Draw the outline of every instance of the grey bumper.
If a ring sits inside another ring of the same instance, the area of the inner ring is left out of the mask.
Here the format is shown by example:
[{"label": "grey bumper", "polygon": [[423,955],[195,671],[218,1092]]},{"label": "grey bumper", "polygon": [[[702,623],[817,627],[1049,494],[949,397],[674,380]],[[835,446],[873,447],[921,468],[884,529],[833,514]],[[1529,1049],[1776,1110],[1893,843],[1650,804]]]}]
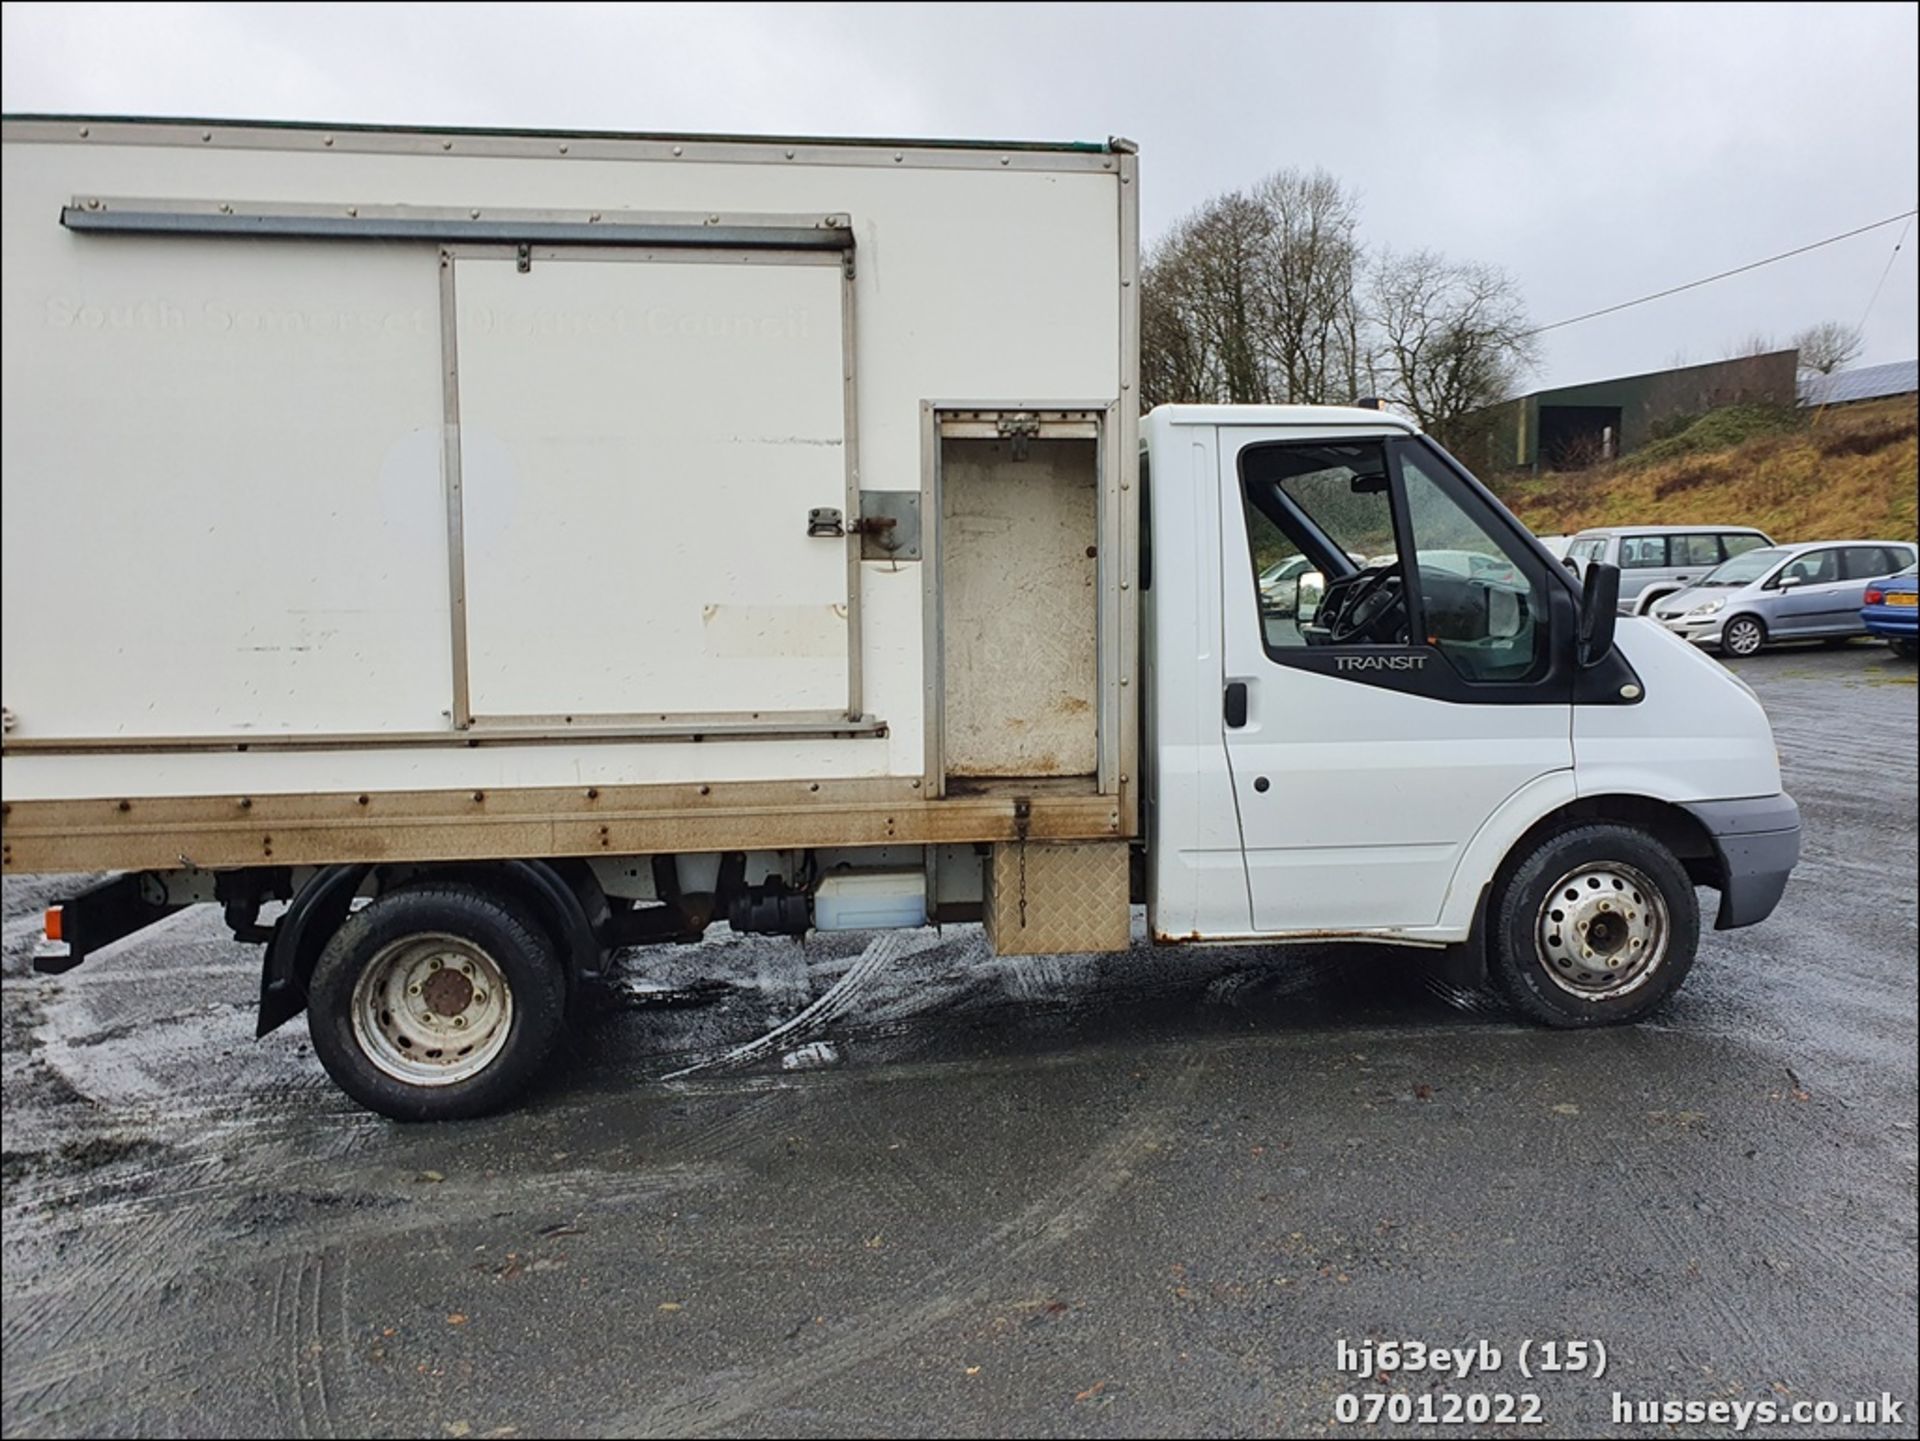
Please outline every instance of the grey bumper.
[{"label": "grey bumper", "polygon": [[1767,918],[1777,905],[1801,850],[1801,828],[1798,807],[1789,795],[1782,793],[1766,797],[1690,803],[1684,806],[1707,830],[1720,861],[1724,882],[1714,928],[1724,930],[1755,924]]}]

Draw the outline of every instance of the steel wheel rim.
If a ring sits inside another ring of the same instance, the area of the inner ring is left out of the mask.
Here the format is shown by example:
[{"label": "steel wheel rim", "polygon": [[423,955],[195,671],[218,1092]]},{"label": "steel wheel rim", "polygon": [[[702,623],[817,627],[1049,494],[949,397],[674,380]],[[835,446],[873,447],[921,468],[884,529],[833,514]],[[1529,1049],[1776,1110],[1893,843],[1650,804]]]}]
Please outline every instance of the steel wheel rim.
[{"label": "steel wheel rim", "polygon": [[1646,874],[1620,861],[1588,862],[1564,874],[1543,900],[1536,919],[1536,950],[1542,969],[1560,990],[1590,1003],[1614,999],[1638,989],[1659,969],[1667,952],[1672,928],[1665,896]]},{"label": "steel wheel rim", "polygon": [[1745,656],[1756,653],[1762,645],[1762,634],[1757,623],[1743,617],[1729,622],[1725,630],[1725,640],[1728,648],[1733,654]]},{"label": "steel wheel rim", "polygon": [[480,945],[448,933],[419,933],[384,946],[363,969],[355,985],[350,1008],[355,1040],[368,1059],[385,1074],[413,1086],[445,1086],[467,1080],[489,1066],[505,1047],[513,1016],[512,993],[498,964]]}]

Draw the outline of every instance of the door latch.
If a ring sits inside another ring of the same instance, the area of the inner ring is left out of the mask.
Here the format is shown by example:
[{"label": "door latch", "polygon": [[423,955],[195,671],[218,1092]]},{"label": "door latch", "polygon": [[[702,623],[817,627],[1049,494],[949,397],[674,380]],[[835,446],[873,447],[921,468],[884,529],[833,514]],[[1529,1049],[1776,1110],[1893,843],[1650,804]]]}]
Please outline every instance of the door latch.
[{"label": "door latch", "polygon": [[[868,538],[884,553],[890,554],[902,548],[903,537],[895,534],[901,523],[897,516],[882,514],[856,517],[848,522],[839,508],[820,507],[808,511],[807,532],[809,537],[828,538],[843,538],[850,535]],[[917,532],[911,543],[917,545]]]}]

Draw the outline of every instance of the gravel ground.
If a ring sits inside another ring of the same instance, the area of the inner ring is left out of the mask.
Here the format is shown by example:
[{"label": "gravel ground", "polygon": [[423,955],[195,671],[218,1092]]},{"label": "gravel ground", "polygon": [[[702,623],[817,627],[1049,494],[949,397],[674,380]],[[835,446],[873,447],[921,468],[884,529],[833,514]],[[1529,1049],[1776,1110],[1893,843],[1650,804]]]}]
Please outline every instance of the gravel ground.
[{"label": "gravel ground", "polygon": [[[645,954],[626,1009],[587,1034],[541,1092],[516,1113],[462,1126],[408,1129],[359,1112],[330,1088],[296,1026],[252,1040],[258,953],[228,941],[211,907],[187,912],[58,979],[23,973],[46,881],[5,882],[3,1313],[0,1428],[6,1434],[430,1435],[1277,1434],[1408,1429],[1334,1426],[1339,1392],[1539,1394],[1540,1435],[1727,1434],[1726,1426],[1612,1425],[1610,1400],[1903,1400],[1903,1418],[1843,1435],[1916,1434],[1916,695],[1914,667],[1859,646],[1764,655],[1738,667],[1768,703],[1808,829],[1806,858],[1777,916],[1759,929],[1707,937],[1687,990],[1652,1024],[1585,1035],[1519,1025],[1489,997],[1449,989],[1414,956],[1372,949],[1135,951],[1115,957],[995,960],[973,930],[794,942],[719,938],[693,952]],[[1462,1380],[1338,1375],[1335,1342],[1396,1337],[1501,1347],[1502,1370]],[[1518,1374],[1520,1344],[1573,1337],[1604,1343],[1606,1376]],[[804,1010],[776,1045],[755,1042]]]}]

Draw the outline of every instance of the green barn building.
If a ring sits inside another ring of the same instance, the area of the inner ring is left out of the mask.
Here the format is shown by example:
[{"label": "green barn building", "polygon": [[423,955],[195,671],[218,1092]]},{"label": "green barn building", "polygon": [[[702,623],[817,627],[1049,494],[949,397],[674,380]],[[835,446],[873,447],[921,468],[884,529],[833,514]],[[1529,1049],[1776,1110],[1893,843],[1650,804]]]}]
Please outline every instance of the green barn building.
[{"label": "green barn building", "polygon": [[1750,402],[1791,407],[1796,401],[1798,351],[1790,349],[1536,392],[1481,411],[1462,459],[1491,471],[1519,469],[1577,469],[1630,453],[1653,439],[1660,422],[1679,416],[1696,416],[1719,407]]}]

